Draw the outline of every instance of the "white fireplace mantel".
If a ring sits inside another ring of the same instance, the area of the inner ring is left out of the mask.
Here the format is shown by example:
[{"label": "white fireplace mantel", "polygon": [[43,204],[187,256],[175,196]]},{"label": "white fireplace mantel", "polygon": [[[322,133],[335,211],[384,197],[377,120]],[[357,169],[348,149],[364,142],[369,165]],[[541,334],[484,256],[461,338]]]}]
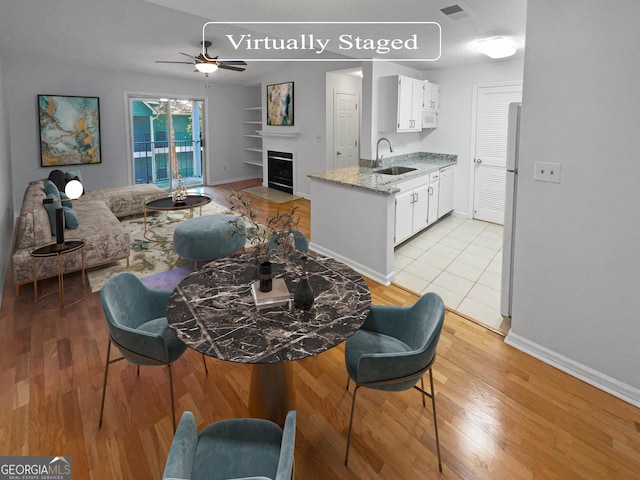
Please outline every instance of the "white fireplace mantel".
[{"label": "white fireplace mantel", "polygon": [[263,137],[285,138],[296,139],[300,136],[300,132],[284,131],[262,130],[258,130],[257,133]]}]

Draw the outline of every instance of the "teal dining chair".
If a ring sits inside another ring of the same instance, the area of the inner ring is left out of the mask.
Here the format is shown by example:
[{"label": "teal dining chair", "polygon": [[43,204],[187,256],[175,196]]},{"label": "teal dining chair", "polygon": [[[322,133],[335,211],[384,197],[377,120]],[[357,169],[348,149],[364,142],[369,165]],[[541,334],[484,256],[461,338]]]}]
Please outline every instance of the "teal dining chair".
[{"label": "teal dining chair", "polygon": [[[359,330],[345,342],[345,361],[348,374],[347,391],[351,378],[356,384],[353,395],[344,465],[348,464],[349,451],[357,393],[360,387],[388,391],[402,391],[414,388],[421,392],[422,402],[425,407],[424,396],[431,397],[439,471],[442,470],[432,369],[436,356],[436,350],[444,320],[445,308],[442,299],[436,293],[430,292],[425,294],[411,307],[383,306],[372,306],[369,315]],[[429,371],[430,393],[424,390],[423,374]],[[419,379],[422,386],[416,386]]]},{"label": "teal dining chair", "polygon": [[[168,325],[166,317],[166,307],[171,291],[151,289],[131,273],[126,272],[115,275],[107,281],[101,291],[101,301],[109,331],[109,342],[105,367],[99,425],[102,426],[109,365],[124,359],[136,365],[139,373],[139,365],[168,366],[173,426],[175,432],[175,410],[171,364],[181,356],[186,349],[186,345],[178,339]],[[112,343],[121,352],[120,357],[111,360],[111,347]],[[204,369],[208,373],[205,359],[203,354]]]},{"label": "teal dining chair", "polygon": [[283,429],[269,420],[250,418],[241,418],[218,421],[208,426],[199,434],[193,414],[187,411],[183,414],[169,451],[162,480],[178,479],[185,480],[251,480],[293,480],[296,424],[296,411],[288,411]]},{"label": "teal dining chair", "polygon": [[[293,237],[295,250],[305,252],[309,250],[309,246],[307,238],[304,233],[298,230],[290,230],[290,233]],[[281,234],[274,234],[269,241],[269,249],[278,249],[278,243],[283,238]]]}]

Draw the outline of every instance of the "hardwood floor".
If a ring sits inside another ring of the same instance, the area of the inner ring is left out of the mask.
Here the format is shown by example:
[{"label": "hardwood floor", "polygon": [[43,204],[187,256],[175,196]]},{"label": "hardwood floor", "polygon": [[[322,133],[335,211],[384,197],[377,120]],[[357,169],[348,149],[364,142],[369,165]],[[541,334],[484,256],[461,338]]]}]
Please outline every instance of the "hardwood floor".
[{"label": "hardwood floor", "polygon": [[[423,407],[418,392],[389,393],[363,389],[359,393],[348,469],[343,464],[352,392],[345,392],[346,378],[342,346],[294,364],[298,418],[295,457],[297,479],[398,479],[423,478],[476,479],[623,479],[640,478],[640,410],[557,370],[504,344],[502,337],[451,313],[447,313],[434,370],[444,474],[438,474],[431,410]],[[103,427],[97,429],[108,333],[98,294],[86,289],[84,301],[60,310],[40,311],[42,303],[34,304],[32,287],[26,284],[16,298],[10,274],[5,283],[0,321],[0,455],[57,455],[72,456],[74,479],[160,479],[173,434],[166,368],[143,367],[138,378],[135,367],[122,362],[110,366]],[[205,375],[201,357],[191,350],[174,364],[176,411],[192,410],[200,428],[222,418],[247,416],[250,366],[208,359],[209,375]],[[410,305],[416,296],[401,289],[368,282],[376,304]],[[281,206],[256,198],[253,203],[262,215],[298,204],[301,216],[300,229],[309,235],[309,201],[301,200]],[[230,186],[207,188],[221,204]],[[81,288],[80,274],[66,277],[65,285]],[[43,290],[56,291],[55,278],[39,284]],[[241,189],[252,182],[230,185]]]}]

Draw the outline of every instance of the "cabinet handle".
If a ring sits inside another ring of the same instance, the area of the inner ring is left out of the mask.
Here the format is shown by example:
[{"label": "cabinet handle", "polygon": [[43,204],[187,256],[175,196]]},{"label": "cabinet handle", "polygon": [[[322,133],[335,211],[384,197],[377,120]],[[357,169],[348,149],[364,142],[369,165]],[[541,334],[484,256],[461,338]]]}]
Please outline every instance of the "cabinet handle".
[{"label": "cabinet handle", "polygon": [[429,187],[428,192],[429,190],[429,195],[432,196],[433,194],[433,187]]},{"label": "cabinet handle", "polygon": [[415,195],[415,200],[416,204],[418,202],[419,196],[418,192],[416,192]]}]

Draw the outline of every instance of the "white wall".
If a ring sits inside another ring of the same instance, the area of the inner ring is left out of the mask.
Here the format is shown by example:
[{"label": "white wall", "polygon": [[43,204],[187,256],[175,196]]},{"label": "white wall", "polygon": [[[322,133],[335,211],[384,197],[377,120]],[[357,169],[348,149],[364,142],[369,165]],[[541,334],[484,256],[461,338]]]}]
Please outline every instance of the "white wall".
[{"label": "white wall", "polygon": [[[639,316],[640,228],[637,212],[640,201],[640,128],[637,48],[640,38],[637,21],[640,16],[640,3],[620,0],[605,2],[538,0],[528,2],[520,167],[515,251],[512,331],[508,338],[510,343],[620,396],[640,405],[640,339]],[[536,160],[562,163],[561,184],[533,182],[533,173]]]},{"label": "white wall", "polygon": [[204,76],[194,74],[194,80],[169,79],[165,77],[135,74],[130,72],[102,70],[59,59],[25,57],[14,55],[3,58],[4,84],[7,101],[7,116],[10,120],[10,149],[13,168],[14,206],[16,214],[19,212],[23,193],[29,181],[47,177],[52,169],[40,167],[39,135],[37,109],[37,94],[96,96],[100,97],[100,118],[102,149],[102,164],[78,166],[88,189],[129,184],[129,166],[126,138],[125,92],[152,93],[166,95],[191,95],[208,98],[209,160],[206,177],[210,181],[255,177],[255,171],[243,163],[244,156],[242,132],[243,108],[251,103],[249,87],[216,84],[210,81],[206,89]]},{"label": "white wall", "polygon": [[[11,182],[11,157],[9,145],[9,125],[6,112],[7,108],[7,96],[3,79],[5,74],[5,63],[0,58],[0,206],[0,252],[2,252],[0,256],[0,292],[3,292],[10,255],[14,222],[13,190]],[[2,299],[0,295],[0,306]]]},{"label": "white wall", "polygon": [[423,130],[421,150],[425,151],[458,155],[455,189],[454,208],[456,212],[469,216],[473,213],[469,211],[471,187],[472,142],[472,119],[474,88],[483,85],[513,82],[521,83],[523,79],[523,59],[490,61],[486,63],[455,68],[433,70],[426,73],[426,79],[440,85],[440,111],[438,128]]}]

